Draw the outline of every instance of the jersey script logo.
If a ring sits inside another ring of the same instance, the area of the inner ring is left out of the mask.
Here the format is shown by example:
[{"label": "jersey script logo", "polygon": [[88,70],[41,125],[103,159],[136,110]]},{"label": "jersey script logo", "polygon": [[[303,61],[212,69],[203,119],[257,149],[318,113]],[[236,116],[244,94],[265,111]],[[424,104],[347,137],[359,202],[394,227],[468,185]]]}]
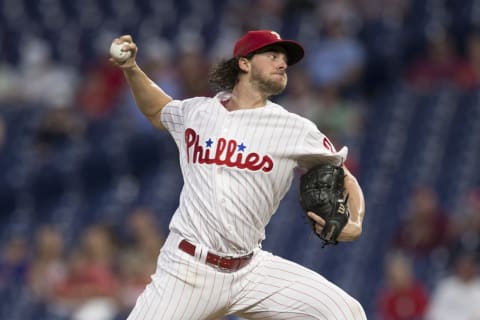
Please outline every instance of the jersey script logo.
[{"label": "jersey script logo", "polygon": [[212,164],[221,165],[254,171],[259,171],[270,172],[273,168],[273,159],[268,155],[261,155],[255,152],[245,152],[247,147],[243,142],[239,143],[233,139],[218,138],[215,142],[211,138],[201,143],[200,136],[191,128],[185,129],[185,139],[187,155],[187,162],[203,164]]}]

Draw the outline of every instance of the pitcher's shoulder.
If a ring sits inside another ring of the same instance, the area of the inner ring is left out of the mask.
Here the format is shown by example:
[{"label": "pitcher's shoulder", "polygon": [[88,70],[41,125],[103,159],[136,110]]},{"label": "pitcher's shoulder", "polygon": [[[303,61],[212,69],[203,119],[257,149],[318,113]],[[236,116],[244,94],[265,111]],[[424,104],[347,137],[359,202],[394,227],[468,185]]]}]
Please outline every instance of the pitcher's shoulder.
[{"label": "pitcher's shoulder", "polygon": [[271,110],[279,115],[283,116],[287,118],[291,121],[293,121],[307,127],[315,128],[317,127],[315,123],[311,120],[301,115],[291,111],[280,105],[275,103],[271,103],[270,108],[271,106],[270,111]]}]

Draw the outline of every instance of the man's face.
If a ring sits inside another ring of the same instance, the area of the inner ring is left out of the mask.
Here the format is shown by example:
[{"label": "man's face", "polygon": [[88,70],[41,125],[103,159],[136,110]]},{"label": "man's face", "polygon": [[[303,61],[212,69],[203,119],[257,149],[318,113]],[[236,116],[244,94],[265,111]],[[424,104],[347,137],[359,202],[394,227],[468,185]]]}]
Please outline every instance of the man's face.
[{"label": "man's face", "polygon": [[251,69],[249,81],[251,82],[253,86],[264,92],[269,96],[280,94],[286,87],[288,78],[286,73],[287,65],[287,57],[283,49],[278,47],[274,47],[266,51],[255,54],[250,61],[251,63]]}]

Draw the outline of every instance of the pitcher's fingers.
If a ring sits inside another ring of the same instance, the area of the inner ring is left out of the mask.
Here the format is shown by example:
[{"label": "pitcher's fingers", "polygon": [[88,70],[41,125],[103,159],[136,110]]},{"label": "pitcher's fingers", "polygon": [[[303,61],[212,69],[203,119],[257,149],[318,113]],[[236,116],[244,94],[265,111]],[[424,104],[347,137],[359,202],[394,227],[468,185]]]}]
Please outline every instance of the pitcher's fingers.
[{"label": "pitcher's fingers", "polygon": [[111,63],[117,66],[121,66],[123,64],[119,62],[113,58],[110,57],[109,60]]},{"label": "pitcher's fingers", "polygon": [[118,39],[122,42],[127,42],[132,43],[133,41],[131,35],[127,35],[129,34],[125,35],[121,35]]},{"label": "pitcher's fingers", "polygon": [[322,231],[324,227],[319,225],[320,224],[316,224],[315,227],[315,231],[317,234],[321,234]]},{"label": "pitcher's fingers", "polygon": [[325,224],[325,220],[313,212],[310,211],[307,213],[309,218],[313,219],[315,222],[323,227]]},{"label": "pitcher's fingers", "polygon": [[131,42],[128,43],[122,46],[122,50],[125,51],[132,51],[130,52],[135,53],[137,51],[137,47],[135,43]]}]

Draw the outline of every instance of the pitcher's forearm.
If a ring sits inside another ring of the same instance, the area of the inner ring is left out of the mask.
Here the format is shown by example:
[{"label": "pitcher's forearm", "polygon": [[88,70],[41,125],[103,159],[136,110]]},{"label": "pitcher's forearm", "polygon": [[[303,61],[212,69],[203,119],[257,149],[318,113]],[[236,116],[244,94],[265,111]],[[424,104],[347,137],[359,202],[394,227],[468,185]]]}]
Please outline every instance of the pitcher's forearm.
[{"label": "pitcher's forearm", "polygon": [[350,214],[350,218],[348,224],[344,228],[340,237],[339,238],[340,241],[351,241],[357,239],[361,234],[362,230],[362,226],[365,213],[365,202],[362,190],[356,178],[346,169],[345,171],[346,175],[344,183],[346,191],[349,195],[347,204],[349,209]]},{"label": "pitcher's forearm", "polygon": [[363,223],[365,212],[365,202],[363,192],[356,178],[347,170],[345,170],[346,174],[345,180],[344,182],[346,191],[349,195],[348,202],[348,207],[350,211],[351,217],[350,219],[354,222],[361,224]]},{"label": "pitcher's forearm", "polygon": [[160,113],[163,107],[173,99],[168,95],[157,85],[136,65],[123,71],[126,79],[129,85],[137,105],[141,112],[156,126],[163,129],[163,126],[160,122]]}]

